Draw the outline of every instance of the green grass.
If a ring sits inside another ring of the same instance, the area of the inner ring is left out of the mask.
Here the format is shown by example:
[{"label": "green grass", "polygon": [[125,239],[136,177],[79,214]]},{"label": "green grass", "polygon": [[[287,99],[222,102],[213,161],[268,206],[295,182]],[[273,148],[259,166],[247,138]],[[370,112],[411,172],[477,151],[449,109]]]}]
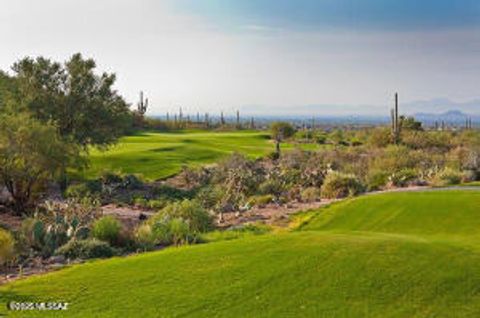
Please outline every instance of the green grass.
[{"label": "green grass", "polygon": [[[168,177],[179,172],[183,165],[191,166],[212,163],[234,152],[239,152],[254,158],[266,155],[274,150],[274,146],[270,140],[267,132],[249,131],[217,132],[203,131],[183,131],[168,133],[143,133],[122,138],[118,144],[106,151],[91,150],[91,166],[83,176],[89,178],[97,176],[103,171],[113,171],[142,174],[146,179],[158,179]],[[285,144],[284,149],[292,149],[293,145]],[[304,145],[303,147],[312,148],[316,145]]]},{"label": "green grass", "polygon": [[480,191],[428,191],[424,192],[410,192],[363,196],[326,207],[318,217],[312,219],[302,227],[303,230],[342,231],[364,231],[382,233],[393,233],[423,236],[434,236],[449,239],[456,237],[465,238],[471,238],[480,234]]},{"label": "green grass", "polygon": [[[478,317],[480,313],[480,243],[474,230],[480,228],[480,193],[473,191],[401,193],[366,196],[320,209],[300,230],[294,232],[247,237],[240,239],[165,250],[131,257],[97,261],[41,276],[30,278],[0,287],[0,300],[69,301],[71,307],[67,313],[58,313],[58,317],[180,317],[469,317]],[[52,313],[22,312],[16,316],[45,316]],[[0,312],[16,315],[0,307]]]}]

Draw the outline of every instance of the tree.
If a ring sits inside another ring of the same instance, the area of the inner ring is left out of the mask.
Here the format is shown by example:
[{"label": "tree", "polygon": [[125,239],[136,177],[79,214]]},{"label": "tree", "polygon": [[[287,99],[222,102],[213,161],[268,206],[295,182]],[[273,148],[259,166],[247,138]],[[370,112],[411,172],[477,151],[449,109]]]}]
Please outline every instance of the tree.
[{"label": "tree", "polygon": [[11,195],[14,210],[20,214],[29,208],[49,181],[56,177],[63,167],[80,163],[79,147],[74,144],[66,142],[58,136],[56,128],[49,124],[44,124],[25,113],[9,115],[5,113],[0,116],[0,180]]},{"label": "tree", "polygon": [[13,79],[6,74],[4,72],[0,71],[0,111],[4,110],[6,107],[9,99],[14,91],[14,79]]},{"label": "tree", "polygon": [[400,118],[401,122],[400,124],[402,129],[408,130],[421,131],[423,130],[421,122],[415,120],[415,118],[411,116],[407,117],[401,116]]},{"label": "tree", "polygon": [[280,143],[287,139],[291,137],[295,134],[295,130],[293,126],[290,124],[286,122],[276,122],[272,123],[270,128],[271,130],[271,134],[272,138],[275,142],[276,152],[279,156],[280,152]]},{"label": "tree", "polygon": [[41,57],[35,59],[25,58],[14,64],[13,69],[16,76],[18,87],[18,105],[32,112],[36,118],[43,122],[52,122],[63,138],[68,138],[86,148],[90,145],[97,146],[104,146],[114,143],[125,131],[131,123],[131,113],[127,104],[123,99],[113,88],[116,78],[114,74],[103,73],[99,75],[95,74],[96,62],[92,59],[84,59],[80,53],[74,55],[64,65]]},{"label": "tree", "polygon": [[[116,78],[114,74],[103,73],[99,75],[95,74],[96,62],[92,59],[85,59],[79,53],[72,56],[70,60],[63,64],[41,57],[35,59],[25,58],[14,64],[13,68],[15,75],[17,90],[14,95],[13,111],[30,111],[34,117],[42,122],[52,124],[64,140],[75,143],[87,151],[89,146],[105,147],[112,144],[131,127],[132,115],[126,102],[113,88]],[[66,189],[66,164],[64,164],[60,174],[62,190]]]}]

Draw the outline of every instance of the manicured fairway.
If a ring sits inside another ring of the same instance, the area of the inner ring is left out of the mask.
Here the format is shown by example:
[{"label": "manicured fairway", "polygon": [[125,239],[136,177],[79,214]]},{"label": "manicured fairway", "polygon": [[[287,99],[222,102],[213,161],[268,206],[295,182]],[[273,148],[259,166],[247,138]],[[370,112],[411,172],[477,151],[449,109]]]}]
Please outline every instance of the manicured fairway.
[{"label": "manicured fairway", "polygon": [[[57,272],[16,282],[0,288],[0,301],[20,300],[69,301],[71,306],[67,313],[55,313],[60,317],[353,317],[480,317],[480,246],[473,229],[480,227],[480,193],[473,191],[453,191],[449,192],[402,193],[366,196],[319,210],[309,223],[298,231],[165,250],[127,258],[96,261]],[[20,313],[16,315],[0,307],[0,312],[19,317],[27,316],[46,317],[52,313]]]},{"label": "manicured fairway", "polygon": [[430,236],[442,237],[446,239],[457,237],[464,239],[480,238],[480,191],[462,191],[451,190],[447,191],[437,191],[390,193],[386,194],[365,196],[332,205],[322,210],[321,214],[301,229],[306,230],[337,231],[364,231],[380,233],[391,233],[406,234],[425,237]]},{"label": "manicured fairway", "polygon": [[[254,157],[260,157],[274,150],[274,146],[270,140],[268,133],[253,131],[216,132],[202,131],[185,131],[187,132],[163,133],[146,133],[122,138],[117,145],[105,152],[94,149],[91,153],[91,167],[84,173],[88,177],[93,177],[106,170],[142,174],[145,178],[152,179],[164,178],[179,172],[183,165],[194,165],[212,163],[225,156],[234,152],[239,152]],[[285,150],[294,146],[286,144]],[[313,144],[307,147],[315,147]]]}]

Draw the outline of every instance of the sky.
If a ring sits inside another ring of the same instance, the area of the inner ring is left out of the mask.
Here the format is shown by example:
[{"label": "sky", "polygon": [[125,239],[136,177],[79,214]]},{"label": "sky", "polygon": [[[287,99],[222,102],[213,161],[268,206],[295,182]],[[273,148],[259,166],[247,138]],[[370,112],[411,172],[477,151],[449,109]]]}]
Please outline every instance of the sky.
[{"label": "sky", "polygon": [[[150,100],[149,114],[158,115],[176,111],[181,106],[186,113],[204,112],[233,114],[238,108],[243,114],[262,115],[350,115],[387,114],[395,92],[399,91],[401,104],[411,105],[409,111],[432,112],[441,109],[431,100],[451,100],[453,104],[474,104],[480,96],[480,1],[472,0],[182,0],[46,0],[42,1],[2,0],[0,15],[0,68],[7,71],[15,61],[25,56],[45,56],[62,62],[77,51],[95,59],[101,71],[116,72],[118,80],[115,88],[132,104],[137,103],[139,90],[143,90]],[[426,101],[424,110],[417,101]]]}]

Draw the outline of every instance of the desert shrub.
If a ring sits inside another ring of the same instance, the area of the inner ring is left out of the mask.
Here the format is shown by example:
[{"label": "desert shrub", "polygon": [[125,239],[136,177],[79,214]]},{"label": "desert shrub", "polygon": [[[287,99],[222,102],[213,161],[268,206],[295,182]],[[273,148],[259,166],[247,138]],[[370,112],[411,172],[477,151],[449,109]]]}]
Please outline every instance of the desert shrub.
[{"label": "desert shrub", "polygon": [[120,173],[116,173],[108,171],[104,171],[106,172],[103,172],[99,179],[103,184],[116,184],[121,183],[124,181],[122,176]]},{"label": "desert shrub", "polygon": [[318,133],[314,135],[314,139],[316,143],[321,144],[325,144],[327,140],[327,136],[325,134],[321,133]]},{"label": "desert shrub", "polygon": [[478,172],[476,171],[470,170],[463,171],[462,178],[461,182],[464,183],[472,182],[477,180],[478,178]]},{"label": "desert shrub", "polygon": [[80,198],[96,196],[100,194],[101,194],[103,187],[102,188],[102,183],[98,180],[91,180],[84,183],[74,184],[70,185],[65,192],[65,196],[69,198]]},{"label": "desert shrub", "polygon": [[208,184],[212,176],[212,170],[204,167],[196,167],[190,168],[192,167],[183,166],[181,171],[178,175],[179,180],[182,180],[183,185],[189,188],[197,187],[202,186]]},{"label": "desert shrub", "polygon": [[184,220],[189,224],[189,228],[193,231],[198,232],[204,232],[209,230],[212,226],[212,217],[208,213],[197,201],[193,200],[183,200],[185,201],[177,202],[170,204],[155,215],[151,218],[153,222],[158,218],[168,217],[169,218],[180,218]]},{"label": "desert shrub", "polygon": [[407,147],[403,146],[390,145],[383,149],[374,155],[370,168],[370,169],[374,170],[387,171],[391,173],[393,172],[397,172],[403,169],[414,169],[419,162],[418,156],[421,153],[413,151]]},{"label": "desert shrub", "polygon": [[12,259],[14,255],[14,250],[15,242],[13,237],[9,232],[5,230],[0,228],[0,265],[4,264],[8,261]]},{"label": "desert shrub", "polygon": [[199,233],[190,230],[189,224],[185,220],[181,218],[170,218],[166,217],[163,221],[154,223],[152,227],[154,236],[159,244],[171,245],[169,244],[178,245],[191,243],[197,241],[198,235]]},{"label": "desert shrub", "polygon": [[156,240],[155,236],[150,225],[148,224],[140,224],[135,230],[134,234],[135,242],[139,248],[143,249],[144,250],[151,250],[155,246]]},{"label": "desert shrub", "polygon": [[410,169],[406,168],[394,173],[389,176],[389,181],[393,186],[398,187],[403,187],[407,186],[413,182],[414,180],[418,179],[418,174],[414,169]]},{"label": "desert shrub", "polygon": [[300,194],[301,200],[304,202],[315,202],[319,200],[320,199],[320,195],[321,193],[319,188],[313,187],[310,187],[303,189]]},{"label": "desert shrub", "polygon": [[144,183],[141,176],[136,174],[128,174],[123,177],[123,182],[122,184],[123,188],[131,190],[134,190],[143,188]]},{"label": "desert shrub", "polygon": [[449,168],[445,168],[445,169],[438,173],[435,179],[434,183],[437,185],[443,186],[450,185],[456,185],[461,183],[462,181],[463,176],[464,176],[462,172]]},{"label": "desert shrub", "polygon": [[274,201],[274,196],[270,194],[265,194],[267,195],[257,195],[249,197],[249,198],[247,201],[247,205],[251,207],[256,206],[260,206],[258,207],[264,206]]},{"label": "desert shrub", "polygon": [[350,174],[346,174],[338,172],[330,172],[326,177],[323,185],[321,189],[321,194],[323,198],[341,198],[349,196],[353,196],[358,194],[364,191],[364,188],[362,184],[355,175]]},{"label": "desert shrub", "polygon": [[96,239],[88,239],[84,240],[72,240],[58,249],[57,248],[56,255],[62,255],[69,259],[75,259],[106,258],[111,257],[115,255],[115,251],[107,242]]},{"label": "desert shrub", "polygon": [[152,209],[158,210],[163,208],[170,203],[170,201],[166,199],[162,198],[158,199],[148,199],[142,196],[143,197],[135,197],[133,198],[131,203],[136,206],[143,208]]},{"label": "desert shrub", "polygon": [[92,229],[92,233],[93,237],[98,239],[109,243],[113,245],[118,244],[120,240],[120,235],[122,227],[120,223],[117,219],[112,216],[105,216],[94,222]]},{"label": "desert shrub", "polygon": [[223,211],[234,210],[238,209],[248,196],[254,194],[259,183],[261,183],[264,177],[264,172],[262,167],[255,161],[250,160],[243,155],[235,153],[228,158],[220,162],[213,176],[212,181],[217,185],[222,187],[222,194],[221,199],[218,205],[218,210]]},{"label": "desert shrub", "polygon": [[452,141],[450,137],[444,132],[427,132],[411,130],[406,130],[402,132],[402,143],[408,147],[414,149],[430,149],[434,148],[445,152],[449,150],[452,145]]},{"label": "desert shrub", "polygon": [[166,185],[161,185],[159,186],[154,188],[152,192],[154,197],[158,199],[173,201],[186,199],[190,199],[193,197],[194,193],[193,191],[181,189],[173,187]]},{"label": "desert shrub", "polygon": [[286,189],[285,183],[283,181],[280,176],[274,175],[272,176],[271,176],[266,180],[258,186],[258,191],[260,194],[267,195],[272,195],[276,198],[277,198],[282,195],[282,194]]},{"label": "desert shrub", "polygon": [[198,201],[202,207],[206,209],[215,209],[217,205],[221,200],[223,193],[223,192],[220,186],[208,186],[199,190],[196,196],[197,203]]},{"label": "desert shrub", "polygon": [[389,173],[385,171],[372,170],[374,171],[369,171],[369,172],[366,179],[367,187],[369,191],[373,191],[381,189],[388,183],[388,182]]},{"label": "desert shrub", "polygon": [[200,233],[205,232],[211,229],[213,224],[211,215],[196,201],[192,200],[185,200],[181,202],[175,202],[170,204],[149,219],[148,223],[151,227],[157,243],[162,244],[173,244],[175,245],[196,242]]},{"label": "desert shrub", "polygon": [[280,158],[280,154],[277,152],[269,152],[266,156],[267,159],[274,161],[279,159]]}]

